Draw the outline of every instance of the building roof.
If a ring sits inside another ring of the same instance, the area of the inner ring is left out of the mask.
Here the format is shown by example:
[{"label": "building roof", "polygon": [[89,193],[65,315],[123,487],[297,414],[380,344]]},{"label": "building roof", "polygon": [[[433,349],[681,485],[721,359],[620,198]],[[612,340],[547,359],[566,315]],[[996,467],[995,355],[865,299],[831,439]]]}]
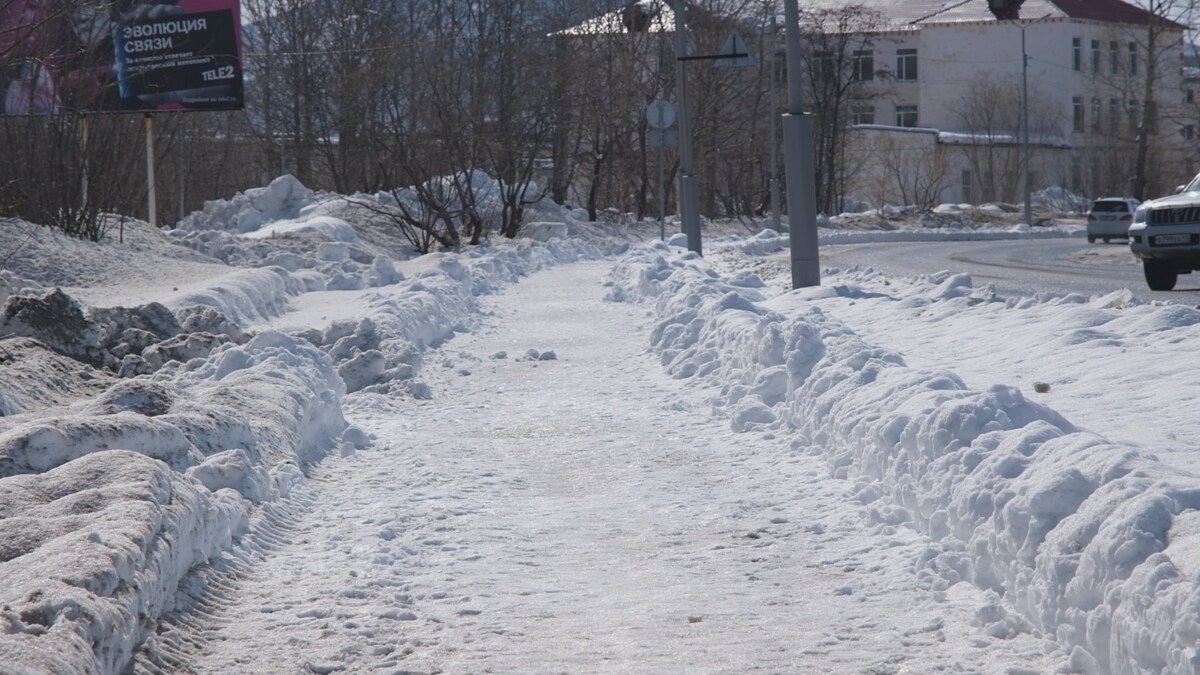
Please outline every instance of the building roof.
[{"label": "building roof", "polygon": [[[802,5],[805,10],[832,10],[854,5],[879,12],[887,24],[894,28],[913,28],[931,24],[978,22],[993,22],[997,20],[990,9],[988,0],[806,0]],[[1147,25],[1153,15],[1147,10],[1122,0],[1020,0],[1019,17],[1024,20],[1051,19],[1076,19],[1139,25]],[[615,10],[561,31],[557,34],[574,35],[652,32],[674,32],[674,14],[670,3],[665,0],[633,0]],[[1159,16],[1160,26],[1184,30],[1189,27]]]},{"label": "building roof", "polygon": [[[996,21],[987,0],[856,0],[855,4],[877,11],[893,26],[917,26],[925,24]],[[1148,24],[1152,15],[1149,11],[1122,0],[1024,0],[1019,9],[1019,17],[1026,20],[1056,18],[1089,20],[1140,25]],[[806,9],[835,9],[851,4],[846,0],[808,0],[805,4]],[[1161,25],[1183,30],[1185,25],[1160,17]]]},{"label": "building roof", "polygon": [[560,35],[604,35],[622,33],[649,33],[674,32],[675,14],[670,4],[661,0],[637,0],[628,3],[617,9],[557,32]]}]

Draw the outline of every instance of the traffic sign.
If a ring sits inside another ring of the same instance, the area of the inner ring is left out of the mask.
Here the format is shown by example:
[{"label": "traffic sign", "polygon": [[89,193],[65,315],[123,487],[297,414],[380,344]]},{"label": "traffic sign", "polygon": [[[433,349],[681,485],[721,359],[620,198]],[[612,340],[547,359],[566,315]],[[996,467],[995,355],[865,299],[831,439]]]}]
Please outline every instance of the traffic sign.
[{"label": "traffic sign", "polygon": [[745,42],[737,32],[733,31],[729,35],[720,50],[714,63],[714,67],[756,67],[756,62],[750,54],[749,49]]},{"label": "traffic sign", "polygon": [[646,119],[649,126],[655,129],[666,129],[670,127],[674,124],[676,117],[676,108],[670,103],[663,100],[655,100],[649,104],[646,110]]}]

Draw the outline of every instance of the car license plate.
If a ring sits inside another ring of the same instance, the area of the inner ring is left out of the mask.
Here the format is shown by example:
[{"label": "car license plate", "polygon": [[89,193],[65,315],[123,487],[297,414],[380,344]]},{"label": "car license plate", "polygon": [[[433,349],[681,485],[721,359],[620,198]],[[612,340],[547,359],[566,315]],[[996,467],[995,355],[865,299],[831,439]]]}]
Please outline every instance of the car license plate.
[{"label": "car license plate", "polygon": [[1166,234],[1162,235],[1158,235],[1154,237],[1154,245],[1158,246],[1181,245],[1189,244],[1191,240],[1191,235],[1187,234]]}]

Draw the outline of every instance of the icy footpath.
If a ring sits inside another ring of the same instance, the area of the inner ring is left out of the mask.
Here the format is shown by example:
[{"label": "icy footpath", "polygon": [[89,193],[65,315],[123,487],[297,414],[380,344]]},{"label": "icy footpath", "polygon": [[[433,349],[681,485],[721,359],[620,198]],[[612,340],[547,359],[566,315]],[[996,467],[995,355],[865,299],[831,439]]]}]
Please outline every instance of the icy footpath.
[{"label": "icy footpath", "polygon": [[[349,387],[399,395],[420,395],[420,351],[470,322],[477,309],[474,299],[542,267],[603,254],[598,246],[559,238],[547,243],[505,242],[459,255],[441,255],[432,266],[409,279],[365,291],[369,317],[292,335],[269,330],[216,345],[208,343],[183,361],[169,360],[152,373],[120,380],[96,399],[81,402],[60,413],[9,418],[0,438],[0,671],[5,672],[117,673],[124,671],[141,645],[154,635],[159,618],[203,596],[206,568],[238,566],[270,544],[276,514],[304,508],[305,468],[333,452],[365,447],[371,439],[343,419],[343,401]],[[204,291],[189,290],[188,297],[241,319],[277,315],[297,289],[296,274],[279,268],[238,273]],[[170,303],[178,317],[188,312],[183,295]],[[255,284],[256,274],[279,278],[287,283]]]},{"label": "icy footpath", "polygon": [[954,374],[908,368],[900,355],[872,346],[830,317],[789,295],[765,300],[751,274],[724,281],[697,258],[659,246],[624,260],[611,275],[609,299],[653,301],[659,321],[650,339],[665,368],[678,378],[695,378],[719,387],[718,405],[727,409],[735,431],[787,428],[795,435],[794,450],[825,456],[834,475],[850,481],[881,535],[903,525],[918,528],[933,540],[917,570],[935,595],[963,580],[997,593],[997,602],[981,609],[977,618],[997,638],[1028,631],[1050,637],[1071,651],[1064,673],[1200,673],[1200,478],[1174,473],[1152,459],[1075,428],[1054,411],[1026,400],[1016,388],[1001,386],[973,392]]}]

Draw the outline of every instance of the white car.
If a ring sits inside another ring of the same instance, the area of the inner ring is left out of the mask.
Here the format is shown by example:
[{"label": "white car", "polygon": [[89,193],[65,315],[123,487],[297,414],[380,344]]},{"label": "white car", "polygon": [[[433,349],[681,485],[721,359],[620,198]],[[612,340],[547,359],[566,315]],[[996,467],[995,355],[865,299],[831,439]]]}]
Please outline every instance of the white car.
[{"label": "white car", "polygon": [[1108,243],[1112,238],[1126,239],[1140,201],[1130,197],[1107,197],[1095,200],[1087,214],[1087,238],[1089,243],[1093,243],[1100,238],[1104,243]]},{"label": "white car", "polygon": [[1179,274],[1186,274],[1200,269],[1200,175],[1185,186],[1181,186],[1176,194],[1144,202],[1137,210],[1128,232],[1129,245],[1132,253],[1142,260],[1145,277],[1150,290],[1166,291],[1174,289]]}]

